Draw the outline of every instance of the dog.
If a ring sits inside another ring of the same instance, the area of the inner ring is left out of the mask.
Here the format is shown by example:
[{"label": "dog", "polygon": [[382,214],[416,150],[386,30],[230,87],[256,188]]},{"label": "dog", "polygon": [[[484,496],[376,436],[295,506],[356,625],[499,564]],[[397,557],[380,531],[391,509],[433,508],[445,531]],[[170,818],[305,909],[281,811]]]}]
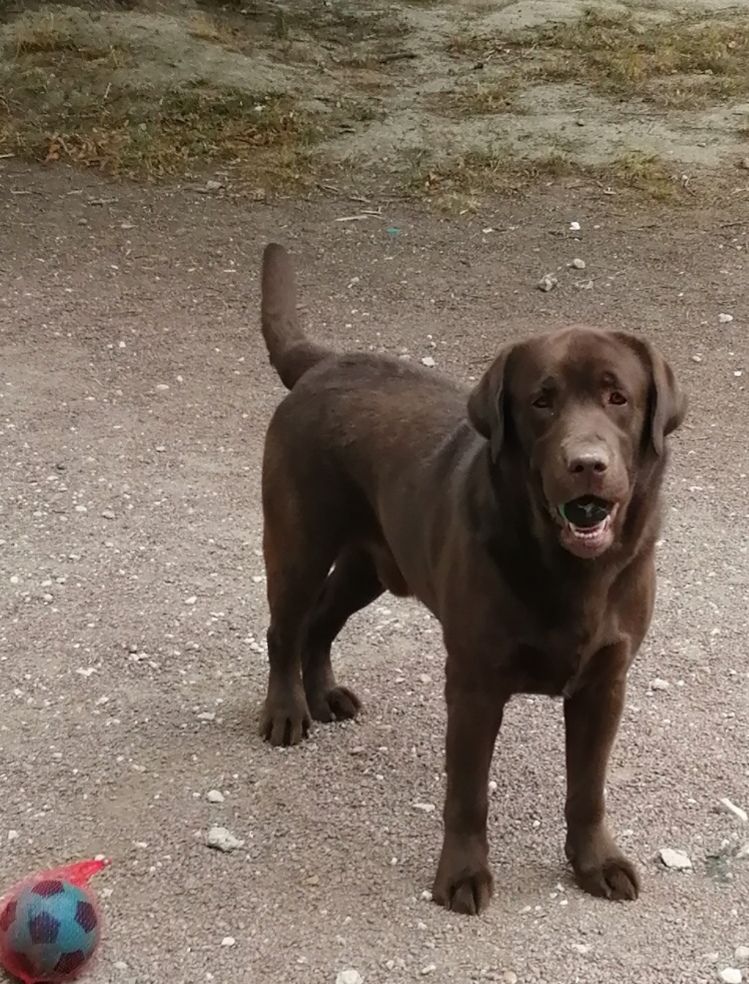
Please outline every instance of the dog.
[{"label": "dog", "polygon": [[516,693],[563,697],[566,744],[566,854],[581,889],[615,901],[636,899],[640,886],[636,868],[617,846],[605,822],[604,787],[607,764],[624,705],[627,672],[651,622],[655,592],[654,550],[660,522],[660,492],[667,460],[667,438],[683,421],[687,404],[667,362],[648,342],[631,333],[572,327],[504,346],[472,392],[412,363],[376,354],[337,354],[309,340],[298,325],[294,275],[287,252],[275,243],[263,252],[261,326],[272,365],[289,391],[267,429],[262,478],[264,546],[270,616],[268,634],[269,680],[259,731],[273,745],[294,745],[307,736],[311,723],[354,718],[361,711],[358,697],[334,678],[330,646],[350,616],[386,592],[418,598],[441,622],[446,656],[447,738],[443,844],[431,895],[437,903],[459,913],[478,914],[488,905],[493,889],[487,842],[488,774],[505,704]]}]

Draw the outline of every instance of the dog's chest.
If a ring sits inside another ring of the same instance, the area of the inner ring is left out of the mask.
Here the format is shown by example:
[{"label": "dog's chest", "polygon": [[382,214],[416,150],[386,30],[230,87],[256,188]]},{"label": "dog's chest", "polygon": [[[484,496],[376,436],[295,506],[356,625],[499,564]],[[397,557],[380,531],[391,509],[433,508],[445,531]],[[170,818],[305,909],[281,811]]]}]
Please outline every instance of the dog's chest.
[{"label": "dog's chest", "polygon": [[574,692],[597,653],[610,642],[610,628],[608,619],[600,618],[538,632],[519,642],[513,655],[513,668],[517,691],[552,696],[569,696]]}]

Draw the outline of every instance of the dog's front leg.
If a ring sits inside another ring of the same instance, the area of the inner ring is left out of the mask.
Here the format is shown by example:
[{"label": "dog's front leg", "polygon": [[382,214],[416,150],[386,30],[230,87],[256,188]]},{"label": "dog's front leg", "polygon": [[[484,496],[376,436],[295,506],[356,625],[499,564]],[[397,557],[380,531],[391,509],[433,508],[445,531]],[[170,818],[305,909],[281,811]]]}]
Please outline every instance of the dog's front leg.
[{"label": "dog's front leg", "polygon": [[464,686],[457,682],[450,682],[449,675],[446,691],[448,721],[446,751],[447,788],[444,810],[444,841],[433,889],[433,898],[439,904],[458,913],[477,914],[487,906],[492,894],[493,880],[488,864],[487,822],[489,770],[495,741],[501,724],[506,697],[499,698],[490,686]]},{"label": "dog's front leg", "polygon": [[566,734],[567,790],[566,812],[567,828],[566,852],[581,888],[593,895],[616,900],[633,900],[639,895],[639,880],[633,865],[618,848],[606,825],[604,791],[607,765],[623,709],[626,686],[627,655],[624,647],[610,646],[595,655],[594,662],[599,668],[564,705]]}]

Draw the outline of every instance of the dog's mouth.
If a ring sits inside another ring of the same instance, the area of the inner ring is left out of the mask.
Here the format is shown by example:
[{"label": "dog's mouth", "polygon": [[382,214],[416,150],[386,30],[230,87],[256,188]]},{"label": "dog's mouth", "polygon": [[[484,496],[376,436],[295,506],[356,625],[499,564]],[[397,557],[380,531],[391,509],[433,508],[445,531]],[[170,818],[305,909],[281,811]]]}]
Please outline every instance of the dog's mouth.
[{"label": "dog's mouth", "polygon": [[613,544],[613,524],[619,505],[594,496],[582,496],[569,501],[557,507],[562,527],[561,541],[563,546],[574,555],[585,558],[592,558],[600,555]]}]

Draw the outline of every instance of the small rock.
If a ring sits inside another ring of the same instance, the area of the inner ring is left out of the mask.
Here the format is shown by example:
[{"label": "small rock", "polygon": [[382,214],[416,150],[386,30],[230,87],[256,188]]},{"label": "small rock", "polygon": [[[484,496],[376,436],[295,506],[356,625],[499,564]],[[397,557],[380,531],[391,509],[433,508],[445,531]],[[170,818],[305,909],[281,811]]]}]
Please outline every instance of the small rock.
[{"label": "small rock", "polygon": [[738,946],[734,952],[734,956],[737,962],[749,962],[749,946]]},{"label": "small rock", "polygon": [[694,363],[699,364],[702,362],[702,358],[699,354],[695,354],[691,356],[691,359]]},{"label": "small rock", "polygon": [[224,186],[222,182],[214,179],[208,179],[205,184],[205,189],[208,191],[216,191],[221,190]]},{"label": "small rock", "polygon": [[431,963],[422,968],[420,972],[422,976],[427,976],[433,973],[437,969],[435,964]]},{"label": "small rock", "polygon": [[571,221],[569,226],[569,230],[573,232],[577,232],[581,230],[581,224],[577,221]]},{"label": "small rock", "polygon": [[185,599],[185,604],[189,606],[195,605],[197,601],[197,596],[192,595]]},{"label": "small rock", "polygon": [[669,689],[670,684],[665,680],[660,678],[656,678],[650,682],[650,688],[655,691],[664,691]]},{"label": "small rock", "polygon": [[215,712],[202,712],[197,715],[198,720],[208,722],[212,722],[215,720],[216,716]]},{"label": "small rock", "polygon": [[692,863],[689,857],[684,852],[668,848],[659,850],[660,858],[665,867],[674,870],[692,870]]},{"label": "small rock", "polygon": [[357,970],[350,968],[351,969],[346,969],[338,973],[336,977],[336,984],[362,984],[363,979]]},{"label": "small rock", "polygon": [[223,794],[219,790],[215,789],[212,789],[207,792],[206,797],[207,801],[211,803],[218,804],[223,803],[225,798]]},{"label": "small rock", "polygon": [[593,279],[588,279],[583,281],[578,281],[574,284],[576,288],[582,290],[591,290],[593,287]]},{"label": "small rock", "polygon": [[558,284],[558,279],[552,274],[545,274],[537,284],[538,289],[544,292],[549,292],[555,288]]},{"label": "small rock", "polygon": [[720,313],[718,316],[718,320],[720,324],[728,324],[733,322],[734,316],[728,313]]},{"label": "small rock", "polygon": [[434,358],[430,356],[426,356],[421,359],[422,365],[429,368],[433,368],[436,366],[436,362]]},{"label": "small rock", "polygon": [[502,974],[501,981],[505,984],[517,984],[518,980],[517,976],[514,972],[510,971],[506,971]]},{"label": "small rock", "polygon": [[720,971],[719,976],[720,980],[726,984],[741,984],[743,977],[742,971],[736,968],[726,968]]},{"label": "small rock", "polygon": [[17,830],[12,829],[8,831],[7,838],[9,842],[15,841],[19,838],[19,834]]},{"label": "small rock", "polygon": [[574,258],[571,262],[570,266],[575,269],[580,270],[586,270],[586,263],[583,259],[579,258]]},{"label": "small rock", "polygon": [[106,509],[101,512],[102,519],[103,518],[111,520],[115,519],[115,514],[111,509]]},{"label": "small rock", "polygon": [[582,955],[586,955],[590,953],[592,948],[591,944],[574,943],[571,948],[576,952]]},{"label": "small rock", "polygon": [[233,947],[236,943],[235,937],[230,936],[225,936],[221,941],[221,947]]},{"label": "small rock", "polygon": [[244,846],[245,841],[238,838],[230,832],[227,828],[213,825],[209,830],[206,839],[206,843],[208,847],[225,853],[230,853]]},{"label": "small rock", "polygon": [[745,810],[735,804],[729,798],[721,798],[719,802],[724,812],[730,813],[743,823],[747,823],[749,818]]},{"label": "small rock", "polygon": [[488,784],[488,788],[490,793],[493,793],[497,791],[498,785],[496,781],[494,780],[490,780]]},{"label": "small rock", "polygon": [[430,813],[434,812],[436,808],[435,804],[427,802],[415,802],[413,805],[415,809],[425,813]]}]

